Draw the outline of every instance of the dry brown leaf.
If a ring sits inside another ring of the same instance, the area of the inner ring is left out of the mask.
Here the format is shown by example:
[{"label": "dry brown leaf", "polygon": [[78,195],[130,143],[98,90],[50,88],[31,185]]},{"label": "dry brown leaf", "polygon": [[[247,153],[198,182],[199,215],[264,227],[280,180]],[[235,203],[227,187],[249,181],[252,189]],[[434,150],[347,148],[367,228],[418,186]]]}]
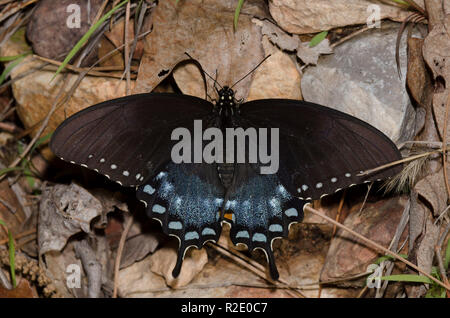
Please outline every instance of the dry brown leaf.
[{"label": "dry brown leaf", "polygon": [[156,251],[151,257],[151,270],[155,273],[164,277],[167,285],[173,288],[182,287],[188,285],[197,274],[201,271],[208,261],[206,250],[204,248],[200,249],[191,248],[186,252],[179,276],[175,278],[171,275],[176,262],[178,249],[178,242],[171,242],[176,244],[170,244]]},{"label": "dry brown leaf", "polygon": [[[437,21],[435,25],[430,25],[431,30],[424,41],[423,48],[423,57],[431,70],[436,83],[433,98],[433,110],[441,137],[443,137],[445,112],[447,102],[450,92],[449,88],[450,78],[450,31],[450,15],[447,15],[443,20]],[[450,125],[447,126],[447,136],[450,137]],[[438,4],[438,10],[441,10]]]},{"label": "dry brown leaf", "polygon": [[424,100],[425,88],[428,83],[427,70],[426,72],[425,63],[423,59],[422,50],[424,40],[422,39],[412,37],[408,39],[408,59],[407,84],[408,88],[411,95],[414,99],[419,105],[423,106]]},{"label": "dry brown leaf", "polygon": [[325,39],[317,45],[313,47],[310,47],[309,42],[301,42],[297,50],[297,55],[302,61],[306,65],[317,65],[320,55],[333,53],[333,49],[330,46],[329,39]]},{"label": "dry brown leaf", "polygon": [[268,20],[260,20],[254,19],[254,22],[261,26],[261,30],[262,34],[267,36],[271,43],[279,47],[280,49],[288,51],[295,51],[299,45],[300,41],[299,37],[295,35],[291,35],[287,33],[272,22]]},{"label": "dry brown leaf", "polygon": [[[118,22],[119,23],[114,24],[113,28],[109,31],[104,34],[106,38],[110,40],[116,48],[121,47],[124,43],[124,28],[125,20],[123,19]],[[137,43],[135,53],[134,51],[133,58],[135,59],[139,59],[142,57],[143,49],[143,40],[139,40]],[[129,39],[134,39],[135,35],[134,34],[134,19],[130,19],[128,26],[128,35]],[[147,30],[145,29],[141,32],[146,32]],[[123,49],[119,50],[123,52]]]},{"label": "dry brown leaf", "polygon": [[[215,78],[217,69],[217,80],[223,86],[232,84],[241,78],[263,59],[260,28],[251,21],[253,10],[248,14],[240,14],[237,31],[233,31],[233,22],[235,1],[226,1],[210,0],[204,1],[196,0],[183,2],[176,5],[174,1],[160,1],[157,7],[152,14],[153,31],[145,38],[144,53],[139,69],[137,83],[134,93],[149,92],[169,74],[174,66],[181,61],[187,59],[185,52],[187,52],[201,64],[204,70]],[[190,67],[179,67],[174,73],[174,77],[183,93],[205,98],[205,94],[202,79],[200,72],[191,64]],[[251,80],[249,76],[237,86],[237,98],[246,98]],[[214,90],[212,81],[208,79],[208,92],[213,94]],[[244,3],[243,12],[247,8]],[[262,11],[256,9],[255,14]]]},{"label": "dry brown leaf", "polygon": [[[385,4],[378,1],[364,0],[335,0],[331,1],[327,0],[270,0],[269,5],[271,14],[279,26],[288,32],[298,34],[314,33],[344,26],[359,24],[366,24],[371,12],[368,10],[369,6],[374,4],[379,5],[380,11],[380,18],[384,19],[388,18],[397,21],[403,21],[411,12],[400,8],[392,4]],[[420,5],[421,2],[423,8],[423,1],[417,0]]]},{"label": "dry brown leaf", "polygon": [[300,86],[301,76],[297,68],[296,64],[289,55],[270,43],[265,35],[262,42],[266,56],[270,54],[272,55],[254,72],[253,79],[247,99],[248,101],[250,100],[270,98],[282,98],[302,100],[301,85]]},{"label": "dry brown leaf", "polygon": [[[363,211],[359,214],[360,205],[353,206],[352,213],[345,219],[343,224],[364,236],[384,246],[389,246],[403,213],[407,201],[407,197],[395,197],[393,198],[384,199],[372,204],[366,204]],[[372,249],[368,247],[346,231],[339,229],[335,237],[332,241],[330,247],[321,275],[321,281],[325,283],[331,281],[338,279],[351,277],[366,272],[367,268],[379,254]],[[349,281],[341,283],[351,285],[361,283],[361,281]]]},{"label": "dry brown leaf", "polygon": [[[436,216],[440,215],[446,207],[447,197],[444,180],[444,176],[442,168],[437,172],[429,175],[419,181],[415,186],[415,191],[423,198],[429,203],[432,208],[433,215]],[[446,169],[450,172],[449,168]]]},{"label": "dry brown leaf", "polygon": [[70,185],[59,185],[44,188],[39,209],[38,233],[39,253],[41,255],[50,251],[61,251],[64,247],[71,236],[82,231],[89,234],[91,230],[90,224],[91,220],[102,214],[102,206],[100,202],[87,191],[81,187],[75,184]]}]

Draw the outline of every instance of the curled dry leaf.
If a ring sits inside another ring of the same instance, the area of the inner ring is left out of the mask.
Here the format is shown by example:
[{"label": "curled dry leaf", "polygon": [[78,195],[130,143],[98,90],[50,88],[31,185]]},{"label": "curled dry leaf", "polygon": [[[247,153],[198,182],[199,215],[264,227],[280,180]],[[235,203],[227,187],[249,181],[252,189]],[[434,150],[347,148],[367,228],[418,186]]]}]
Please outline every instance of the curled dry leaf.
[{"label": "curled dry leaf", "polygon": [[297,55],[302,61],[306,65],[317,65],[320,55],[333,53],[333,49],[330,46],[329,39],[325,39],[317,45],[313,47],[310,47],[309,42],[302,42],[299,46],[297,50]]},{"label": "curled dry leaf", "polygon": [[[431,205],[433,214],[435,216],[439,216],[444,210],[446,208],[447,196],[444,179],[443,169],[442,168],[437,172],[429,175],[419,181],[415,186],[415,191]],[[448,167],[447,169],[450,174],[450,170]]]},{"label": "curled dry leaf", "polygon": [[[178,277],[174,278],[172,275],[172,271],[176,263],[178,244],[169,244],[156,251],[151,257],[151,270],[155,273],[164,277],[167,285],[173,288],[179,288],[188,285],[192,280],[204,267],[207,264],[208,260],[207,254],[205,249],[197,249],[191,248],[186,252],[181,271]],[[177,243],[176,241],[171,243]]]},{"label": "curled dry leaf", "polygon": [[301,85],[300,86],[301,76],[293,59],[286,53],[277,48],[276,46],[270,43],[270,42],[265,35],[262,40],[265,54],[266,56],[272,54],[267,60],[256,69],[253,75],[253,79],[247,99],[248,100],[252,100],[270,98],[285,98],[302,100]]},{"label": "curled dry leaf", "polygon": [[[236,31],[233,30],[233,20],[236,1],[229,0],[225,1],[211,0],[204,1],[197,0],[181,2],[177,5],[175,1],[160,1],[157,7],[152,14],[153,31],[145,38],[144,53],[139,69],[137,83],[134,93],[149,92],[169,74],[175,65],[189,58],[183,53],[187,52],[201,64],[204,70],[215,78],[217,69],[217,81],[222,85],[230,85],[241,78],[262,60],[263,54],[261,43],[261,32],[259,27],[251,22],[252,15],[265,14],[258,6],[248,6],[244,3],[239,20],[239,25]],[[205,94],[202,78],[198,69],[193,64],[188,67],[179,67],[174,73],[174,77],[183,93],[204,98]],[[246,78],[237,88],[237,99],[247,97],[250,82],[250,78]],[[208,92],[214,92],[212,80],[208,79]]]},{"label": "curled dry leaf", "polygon": [[[403,21],[411,12],[396,6],[393,3],[387,4],[380,1],[362,0],[298,0],[294,1],[290,0],[273,0],[269,2],[270,13],[277,23],[285,30],[290,33],[301,34],[314,33],[344,26],[359,24],[366,24],[368,20],[372,21],[371,16],[376,9],[372,5],[376,5],[379,10],[381,19],[389,19],[397,21]],[[423,1],[416,0],[420,5],[421,1],[423,6]]]},{"label": "curled dry leaf", "polygon": [[[431,69],[433,77],[435,81],[435,90],[433,96],[433,110],[441,137],[443,137],[445,119],[446,105],[449,99],[450,91],[449,87],[450,81],[450,15],[448,14],[440,21],[435,21],[435,25],[430,25],[431,30],[424,41],[423,48],[423,56],[429,68]],[[450,137],[450,125],[447,125],[447,136]],[[437,5],[441,11],[440,5]]]},{"label": "curled dry leaf", "polygon": [[125,243],[120,265],[121,269],[131,265],[137,261],[139,261],[149,254],[154,252],[159,245],[163,237],[157,233],[141,233],[127,239]]},{"label": "curled dry leaf", "polygon": [[423,59],[422,49],[424,40],[418,38],[412,37],[408,39],[408,58],[407,85],[412,96],[417,103],[423,107],[426,97],[424,96],[426,87],[429,83],[425,63]]},{"label": "curled dry leaf", "polygon": [[[351,213],[345,220],[343,224],[364,236],[386,247],[390,244],[396,231],[397,226],[401,219],[407,201],[407,197],[395,197],[393,198],[384,199],[372,204],[366,204],[362,213],[358,213],[360,205],[354,206]],[[332,240],[321,275],[321,282],[326,283],[338,279],[351,277],[366,272],[367,268],[377,257],[378,253],[347,232],[339,229],[334,239]],[[341,284],[347,284],[351,286],[357,285],[361,286],[362,281],[345,281]],[[405,240],[402,237],[400,241]]]},{"label": "curled dry leaf", "polygon": [[102,206],[100,202],[86,190],[75,184],[69,185],[57,185],[53,187],[45,187],[43,190],[39,211],[38,233],[39,253],[41,255],[50,251],[61,251],[64,247],[71,236],[82,231],[86,233],[90,233],[90,221],[102,213]]},{"label": "curled dry leaf", "polygon": [[331,47],[328,39],[323,40],[317,45],[313,47],[310,47],[309,42],[301,42],[297,35],[290,35],[270,21],[254,19],[253,21],[257,24],[261,26],[261,31],[263,35],[267,36],[271,43],[283,50],[293,52],[297,52],[297,57],[300,58],[305,65],[316,65],[318,61],[319,56],[323,54],[329,54],[333,53],[333,49]]}]

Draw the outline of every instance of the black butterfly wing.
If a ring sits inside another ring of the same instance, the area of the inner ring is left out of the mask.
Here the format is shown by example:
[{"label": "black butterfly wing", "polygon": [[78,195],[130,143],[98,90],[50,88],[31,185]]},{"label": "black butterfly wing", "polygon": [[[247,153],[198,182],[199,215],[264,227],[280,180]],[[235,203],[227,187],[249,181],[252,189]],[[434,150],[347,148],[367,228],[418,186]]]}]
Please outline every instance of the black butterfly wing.
[{"label": "black butterfly wing", "polygon": [[319,105],[302,101],[279,99],[253,100],[240,106],[240,116],[245,125],[256,127],[279,128],[279,169],[277,176],[290,193],[302,199],[318,199],[323,195],[333,193],[343,188],[356,184],[390,177],[401,171],[401,166],[397,165],[363,177],[360,172],[377,167],[401,159],[401,155],[394,143],[380,131],[365,122],[344,113]]},{"label": "black butterfly wing", "polygon": [[158,93],[132,95],[108,101],[87,108],[77,113],[66,120],[59,126],[53,135],[50,146],[55,155],[66,161],[84,166],[96,171],[125,186],[133,186],[142,184],[146,179],[156,174],[161,167],[169,161],[172,147],[175,142],[171,140],[171,132],[177,127],[185,127],[191,130],[195,119],[201,119],[210,116],[213,106],[209,101],[186,95]]},{"label": "black butterfly wing", "polygon": [[173,273],[174,278],[178,276],[186,250],[192,246],[200,248],[208,241],[218,241],[221,232],[220,217],[220,210],[222,206],[225,191],[220,181],[215,164],[179,164],[169,163],[159,174],[138,188],[137,196],[146,206],[147,214],[160,222],[165,233],[177,237],[180,242],[177,261]]},{"label": "black butterfly wing", "polygon": [[225,215],[229,215],[225,221],[229,222],[231,225],[230,237],[233,244],[245,244],[249,250],[262,249],[266,254],[269,266],[271,277],[276,280],[279,276],[275,263],[272,246],[274,239],[283,237],[287,237],[290,225],[296,222],[301,222],[303,218],[303,206],[305,202],[291,195],[281,183],[276,174],[260,174],[253,164],[236,164],[233,182],[226,195],[225,210]]}]

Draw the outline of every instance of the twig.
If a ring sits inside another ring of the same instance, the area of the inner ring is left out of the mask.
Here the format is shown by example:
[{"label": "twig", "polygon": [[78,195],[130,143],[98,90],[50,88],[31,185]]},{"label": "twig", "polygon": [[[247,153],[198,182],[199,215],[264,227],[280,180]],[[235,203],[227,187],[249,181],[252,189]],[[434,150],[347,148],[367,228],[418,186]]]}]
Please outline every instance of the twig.
[{"label": "twig", "polygon": [[[14,240],[17,240],[21,238],[29,235],[34,234],[36,233],[36,229],[30,229],[32,230],[25,231],[14,236]],[[0,245],[7,244],[9,241],[9,239],[3,239],[5,240],[0,240]]]},{"label": "twig", "polygon": [[439,153],[443,150],[441,149],[433,151],[432,151],[412,156],[395,161],[385,164],[373,169],[366,170],[356,175],[358,176],[362,176],[370,174],[390,167],[403,163],[412,161],[435,154]]},{"label": "twig", "polygon": [[129,1],[126,6],[125,20],[124,27],[124,41],[125,45],[124,54],[124,60],[126,67],[125,72],[126,70],[126,95],[130,95],[131,78],[130,77],[130,68],[127,66],[132,63],[131,62],[130,52],[129,39],[129,30],[130,12],[130,8],[131,4]]},{"label": "twig", "polygon": [[131,214],[128,219],[126,223],[120,239],[116,257],[115,261],[114,276],[114,281],[113,298],[117,298],[118,278],[122,254],[126,239],[133,222],[133,217]]},{"label": "twig", "polygon": [[[438,263],[438,267],[444,284],[449,285],[449,282],[447,276],[446,271],[443,264],[441,254],[440,248],[437,244],[435,247],[435,253]],[[447,289],[446,291],[447,297],[448,298],[450,298],[450,290]]]},{"label": "twig", "polygon": [[[277,282],[276,282],[271,279],[267,277],[264,267],[260,264],[237,252],[232,252],[217,243],[213,243],[209,242],[208,245],[214,248],[214,249],[227,256],[251,271],[271,284],[277,286]],[[290,286],[288,282],[285,281],[281,278],[279,278],[278,281],[286,286],[290,289],[285,291],[293,297],[299,297],[305,298],[307,297],[294,288]],[[298,294],[294,296],[293,292]]]},{"label": "twig", "polygon": [[17,210],[15,207],[14,207],[8,202],[1,198],[0,199],[0,203],[6,207],[12,214],[15,214]]},{"label": "twig", "polygon": [[405,259],[396,253],[367,238],[362,235],[343,225],[337,222],[319,211],[312,208],[309,203],[304,206],[304,210],[310,212],[323,218],[329,222],[336,225],[340,228],[345,230],[364,242],[368,245],[375,249],[380,250],[398,260],[406,264],[430,279],[439,285],[443,287],[448,290],[450,290],[450,286],[447,286],[437,279],[418,267],[416,265]]},{"label": "twig", "polygon": [[[340,217],[343,206],[345,199],[347,191],[347,188],[345,188],[341,197],[338,208],[337,213],[335,219],[338,223],[340,221]],[[333,229],[331,237],[333,238],[335,236],[337,228],[336,225],[333,225]]]},{"label": "twig", "polygon": [[13,8],[7,12],[3,13],[0,14],[0,22],[1,22],[13,14],[22,9],[40,0],[30,0],[28,1],[20,4]]},{"label": "twig", "polygon": [[371,29],[371,27],[366,26],[362,28],[342,38],[330,45],[330,47],[334,49],[335,47],[352,38],[358,35]]}]

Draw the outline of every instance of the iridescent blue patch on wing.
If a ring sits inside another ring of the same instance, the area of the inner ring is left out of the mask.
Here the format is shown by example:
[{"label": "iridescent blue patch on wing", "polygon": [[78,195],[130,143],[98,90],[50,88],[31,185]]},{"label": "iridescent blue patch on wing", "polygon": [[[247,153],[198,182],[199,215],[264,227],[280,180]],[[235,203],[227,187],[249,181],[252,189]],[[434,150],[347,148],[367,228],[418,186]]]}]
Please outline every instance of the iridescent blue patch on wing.
[{"label": "iridescent blue patch on wing", "polygon": [[162,214],[166,212],[166,208],[158,204],[154,204],[156,205],[153,205],[152,210],[154,212],[160,214]]},{"label": "iridescent blue patch on wing", "polygon": [[252,241],[259,242],[267,242],[267,238],[266,235],[265,235],[261,233],[255,233],[252,238]]},{"label": "iridescent blue patch on wing", "polygon": [[168,227],[169,229],[176,230],[181,230],[182,228],[182,223],[178,221],[171,221],[173,222],[169,222]]},{"label": "iridescent blue patch on wing", "polygon": [[216,233],[213,229],[209,228],[205,228],[203,229],[201,234],[204,235],[216,235]]},{"label": "iridescent blue patch on wing", "polygon": [[147,184],[143,189],[143,192],[148,193],[146,194],[152,195],[155,191],[155,190],[152,186]]},{"label": "iridescent blue patch on wing", "polygon": [[296,217],[298,216],[298,212],[297,209],[293,208],[290,208],[285,211],[286,216],[291,217]]},{"label": "iridescent blue patch on wing", "polygon": [[199,239],[199,234],[195,231],[190,231],[185,234],[185,240],[190,240]]},{"label": "iridescent blue patch on wing", "polygon": [[202,224],[210,224],[216,222],[216,213],[221,208],[223,200],[222,195],[224,194],[218,192],[213,186],[207,184],[196,175],[186,173],[180,165],[173,164],[169,166],[168,173],[159,173],[155,179],[159,180],[160,184],[157,195],[167,201],[167,210],[177,218],[183,220],[184,224],[186,228],[192,227],[200,228]]},{"label": "iridescent blue patch on wing", "polygon": [[236,234],[236,238],[249,238],[249,232],[247,231],[240,231]]},{"label": "iridescent blue patch on wing", "polygon": [[274,232],[283,232],[283,229],[281,225],[279,224],[271,224],[269,227],[269,231]]}]

